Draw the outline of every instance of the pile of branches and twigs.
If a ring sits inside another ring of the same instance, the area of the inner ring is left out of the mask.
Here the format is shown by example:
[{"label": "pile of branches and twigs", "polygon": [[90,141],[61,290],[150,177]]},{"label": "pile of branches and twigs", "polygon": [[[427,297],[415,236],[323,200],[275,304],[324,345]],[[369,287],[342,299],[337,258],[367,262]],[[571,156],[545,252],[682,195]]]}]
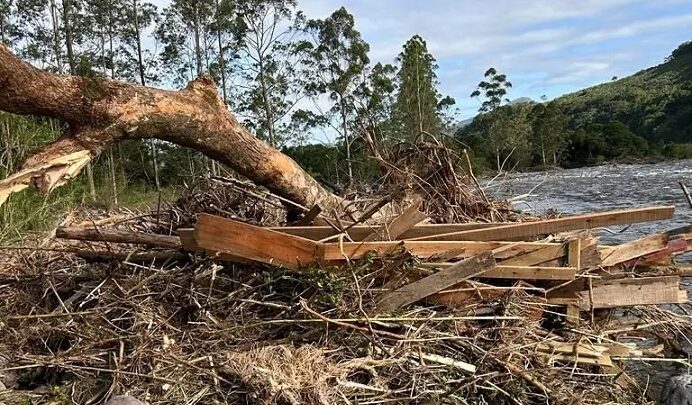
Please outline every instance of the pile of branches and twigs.
[{"label": "pile of branches and twigs", "polygon": [[[16,254],[4,267],[0,288],[3,368],[2,383],[13,390],[0,395],[19,395],[36,403],[98,403],[114,393],[128,393],[152,404],[211,403],[304,404],[359,403],[430,403],[509,404],[558,403],[562,404],[645,403],[641,392],[623,389],[608,375],[581,365],[547,366],[538,355],[537,346],[561,338],[540,316],[545,303],[520,284],[508,288],[503,295],[483,297],[482,289],[470,304],[453,306],[416,305],[387,318],[369,315],[382,273],[393,266],[403,270],[414,267],[416,261],[408,255],[392,256],[383,261],[356,261],[342,274],[316,269],[297,274],[270,267],[243,265],[220,265],[208,259],[170,260],[137,263],[126,260],[92,264],[63,253],[36,252]],[[689,318],[676,318],[675,325],[688,328]],[[586,324],[577,333],[584,338],[592,333]],[[657,314],[646,314],[653,319],[660,319]]]},{"label": "pile of branches and twigs", "polygon": [[[246,257],[206,248],[187,248],[183,237],[203,213],[266,227],[318,223],[335,231],[315,244],[326,242],[343,247],[355,232],[369,232],[364,222],[386,205],[407,213],[405,195],[418,194],[421,212],[432,223],[475,222],[481,226],[520,218],[506,203],[490,201],[473,176],[467,156],[458,157],[438,143],[418,143],[415,150],[403,148],[390,157],[402,183],[378,195],[363,196],[356,203],[360,217],[347,219],[295,204],[240,180],[213,177],[197,183],[176,203],[147,213],[78,211],[69,215],[55,234],[18,248],[4,249],[0,275],[0,403],[100,404],[116,394],[129,394],[149,404],[325,404],[340,403],[561,404],[648,404],[647,387],[609,361],[620,358],[663,356],[671,351],[646,352],[618,341],[621,334],[644,329],[648,335],[670,343],[689,332],[692,318],[655,307],[633,308],[613,319],[611,311],[595,311],[592,304],[590,316],[567,321],[564,307],[547,301],[548,285],[559,289],[561,281],[533,285],[521,279],[495,280],[492,285],[467,277],[463,288],[446,291],[444,300],[418,300],[383,314],[376,309],[383,293],[432,274],[403,241],[383,254],[344,255],[342,265],[303,263],[299,271],[253,260],[261,254],[271,257],[278,246],[263,244]],[[459,249],[427,256],[427,260],[459,257],[468,253]],[[500,256],[517,247],[508,243],[492,251]],[[581,269],[577,267],[544,267],[549,271]],[[458,173],[459,161],[467,163],[466,175]],[[388,240],[375,233],[360,240]]]}]

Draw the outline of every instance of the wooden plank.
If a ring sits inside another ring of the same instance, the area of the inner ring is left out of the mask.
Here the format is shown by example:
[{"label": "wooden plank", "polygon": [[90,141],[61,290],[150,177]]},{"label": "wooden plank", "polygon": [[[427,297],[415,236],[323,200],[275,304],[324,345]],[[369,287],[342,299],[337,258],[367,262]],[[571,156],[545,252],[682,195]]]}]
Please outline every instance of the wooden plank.
[{"label": "wooden plank", "polygon": [[203,252],[204,250],[199,247],[196,242],[194,238],[194,228],[181,228],[176,231],[180,239],[182,246],[183,250],[190,252]]},{"label": "wooden plank", "polygon": [[286,234],[228,219],[206,214],[200,214],[194,232],[195,240],[198,246],[208,252],[223,255],[230,255],[231,259],[235,257],[258,262],[295,269],[307,264],[319,262],[322,255],[322,244],[314,241]]},{"label": "wooden plank", "polygon": [[542,352],[539,352],[539,356],[543,357],[549,364],[551,364],[556,361],[566,362],[580,364],[591,365],[608,366],[612,366],[613,364],[610,356],[605,355],[598,357],[592,357],[578,356],[563,354],[550,354]]},{"label": "wooden plank", "polygon": [[477,297],[482,298],[499,298],[506,295],[513,287],[498,287],[476,281],[466,280],[461,283],[427,297],[426,300],[439,304],[447,305],[452,304],[462,304],[470,301]]},{"label": "wooden plank", "polygon": [[[569,267],[551,267],[529,266],[509,266],[499,263],[493,268],[484,273],[481,278],[529,280],[563,280],[565,281],[574,280],[576,276],[576,269]],[[457,263],[421,263],[421,267],[426,268],[433,268],[444,269],[450,267]]]},{"label": "wooden plank", "polygon": [[590,229],[608,226],[653,221],[672,218],[675,206],[657,206],[586,214],[548,220],[504,225],[484,229],[468,230],[410,239],[419,241],[444,240],[472,240],[481,241],[514,239],[581,229]]},{"label": "wooden plank", "polygon": [[[397,237],[402,240],[445,233],[489,227],[497,226],[497,224],[489,223],[455,223],[451,224],[423,224],[417,225]],[[285,227],[271,227],[268,229],[301,237],[317,241],[339,234],[337,230],[330,226],[289,226]],[[370,225],[355,225],[348,230],[348,233],[354,241],[361,241],[373,232],[377,228]]]},{"label": "wooden plank", "polygon": [[427,215],[419,211],[422,201],[418,200],[406,208],[403,212],[388,223],[385,224],[361,240],[366,241],[391,240],[397,240],[400,235],[414,227],[414,226],[427,219]]},{"label": "wooden plank", "polygon": [[548,303],[557,304],[563,304],[567,303],[577,306],[582,310],[591,310],[591,294],[593,294],[593,309],[643,305],[670,304],[687,302],[687,293],[680,289],[680,278],[676,276],[663,276],[661,277],[650,277],[634,279],[625,279],[607,280],[593,287],[593,291],[585,290],[566,296],[548,297]]},{"label": "wooden plank", "polygon": [[378,302],[377,307],[380,311],[386,312],[390,312],[398,308],[418,301],[422,299],[459,283],[469,278],[482,274],[495,266],[495,261],[491,252],[485,252],[455,264],[445,269],[388,293]]},{"label": "wooden plank", "polygon": [[575,239],[568,242],[568,249],[567,260],[568,266],[575,268],[577,270],[581,270],[581,245],[582,247],[581,239]]},{"label": "wooden plank", "polygon": [[575,343],[565,342],[547,341],[536,346],[536,351],[552,354],[559,354],[572,355],[582,357],[586,357],[597,358],[606,355],[610,355],[611,346],[593,344],[588,341]]},{"label": "wooden plank", "polygon": [[[609,253],[603,258],[602,265],[605,267],[611,267],[635,259],[650,255],[668,249],[669,242],[675,240],[683,240],[688,241],[692,240],[692,225],[671,230],[667,232],[648,236],[626,243],[612,247]],[[690,249],[689,242],[685,242],[685,246],[681,246],[681,251],[687,251]]]},{"label": "wooden plank", "polygon": [[[565,257],[567,253],[567,249],[564,245],[560,244],[560,248],[556,249],[554,246],[550,246],[532,250],[527,253],[518,255],[514,257],[503,260],[500,262],[504,265],[529,266],[540,265],[547,262],[556,261]],[[558,267],[558,265],[554,265],[553,267]]]},{"label": "wooden plank", "polygon": [[295,225],[300,226],[306,226],[312,223],[318,215],[320,215],[322,211],[321,207],[318,205],[314,205],[304,216],[297,221],[296,221]]},{"label": "wooden plank", "polygon": [[543,248],[552,249],[554,255],[559,251],[564,251],[564,246],[559,243],[527,242],[486,242],[464,241],[382,241],[380,242],[360,242],[324,243],[324,261],[339,261],[346,260],[345,256],[351,259],[358,259],[370,254],[381,257],[403,248],[419,258],[427,258],[457,249],[463,249],[462,254],[458,258],[466,258],[507,245],[513,245],[511,248],[496,255],[496,261],[516,256],[525,252]]}]

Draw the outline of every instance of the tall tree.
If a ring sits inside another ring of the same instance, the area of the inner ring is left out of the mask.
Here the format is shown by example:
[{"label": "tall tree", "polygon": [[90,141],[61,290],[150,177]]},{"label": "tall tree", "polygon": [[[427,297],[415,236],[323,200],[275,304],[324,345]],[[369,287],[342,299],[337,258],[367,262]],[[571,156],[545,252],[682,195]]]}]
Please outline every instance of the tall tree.
[{"label": "tall tree", "polygon": [[164,69],[164,73],[178,85],[182,85],[208,71],[210,55],[215,47],[215,27],[216,16],[214,10],[214,0],[173,0],[171,4],[164,9],[161,20],[156,29],[156,39],[165,46],[160,54],[161,64]]},{"label": "tall tree", "polygon": [[[401,133],[405,139],[412,140],[423,132],[432,133],[437,132],[441,126],[438,104],[441,100],[436,88],[438,84],[435,71],[437,67],[434,57],[428,51],[426,42],[420,36],[416,35],[407,41],[397,59],[400,65],[398,74],[399,90],[396,101],[395,112],[397,119],[401,126]],[[445,98],[445,105],[450,102],[452,98]]]},{"label": "tall tree", "polygon": [[[493,151],[495,156],[497,170],[501,170],[503,166],[501,157],[503,152],[510,153],[514,153],[510,142],[505,130],[505,126],[511,118],[511,109],[507,110],[506,113],[501,112],[494,114],[500,107],[504,101],[510,101],[505,97],[508,89],[512,87],[512,83],[508,81],[506,75],[498,73],[496,69],[491,67],[484,74],[485,79],[480,82],[470,96],[471,98],[484,97],[479,110],[483,114],[481,121],[486,133],[486,140]],[[510,152],[506,152],[508,148]]]},{"label": "tall tree", "polygon": [[73,0],[62,0],[62,19],[67,57],[69,72],[72,76],[76,74],[77,63],[74,51],[74,44],[73,25],[75,18],[75,13],[73,9]]},{"label": "tall tree", "polygon": [[[62,24],[67,61],[70,75],[74,75],[78,74],[78,57],[75,52],[76,42],[75,28],[80,22],[79,10],[78,8],[80,4],[73,0],[62,0]],[[92,164],[90,162],[86,168],[87,182],[89,190],[89,194],[92,201],[96,201],[96,191]]]},{"label": "tall tree", "polygon": [[385,145],[392,139],[396,131],[393,122],[393,113],[395,102],[396,78],[396,68],[390,64],[377,63],[368,73],[366,79],[358,87],[355,95],[358,130],[376,159],[386,159],[383,155],[388,149]]},{"label": "tall tree", "polygon": [[557,166],[559,162],[559,157],[565,149],[568,130],[566,117],[554,103],[543,104],[539,103],[532,109],[530,118],[532,122],[531,142],[539,155],[541,163],[545,166],[550,158],[553,165]]},{"label": "tall tree", "polygon": [[507,90],[512,87],[512,83],[508,80],[506,75],[498,73],[496,69],[491,66],[484,74],[485,79],[478,83],[476,90],[472,92],[470,97],[474,98],[482,96],[485,98],[482,102],[479,112],[491,112],[500,107],[503,101],[510,101],[505,97],[507,94]]},{"label": "tall tree", "polygon": [[[157,9],[153,4],[134,0],[129,0],[129,4],[124,4],[121,12],[122,18],[121,43],[120,52],[123,57],[121,61],[119,71],[122,77],[135,81],[144,86],[157,79],[152,73],[156,61],[154,55],[149,51],[143,49],[143,32],[149,29],[157,20]],[[149,140],[148,144],[151,154],[154,177],[154,183],[157,191],[162,187],[159,173],[158,150],[154,140]]]},{"label": "tall tree", "polygon": [[303,14],[295,11],[296,4],[295,0],[245,0],[238,4],[238,17],[236,28],[236,38],[239,48],[239,58],[238,68],[241,72],[243,80],[240,105],[236,108],[247,117],[246,123],[274,147],[286,142],[290,127],[290,115],[296,103],[302,96],[302,72],[299,68],[298,50],[300,45],[295,39],[299,28],[304,22]]},{"label": "tall tree", "polygon": [[313,80],[308,87],[309,91],[314,95],[326,94],[333,105],[330,110],[331,115],[338,117],[338,124],[332,126],[339,134],[345,145],[347,165],[347,176],[346,183],[349,187],[353,181],[353,173],[351,149],[352,138],[349,126],[349,121],[355,111],[354,99],[354,93],[362,80],[363,73],[369,62],[368,54],[369,46],[362,38],[360,33],[356,30],[354,18],[345,8],[341,7],[324,20],[309,20],[306,25],[306,32],[312,36],[313,43],[309,51],[309,60]]},{"label": "tall tree", "polygon": [[14,0],[0,0],[0,43],[11,46],[22,36],[17,23],[16,19],[18,11],[14,3]]},{"label": "tall tree", "polygon": [[123,3],[118,11],[120,20],[118,26],[118,31],[120,43],[118,49],[119,57],[118,66],[118,76],[125,79],[144,85],[157,81],[155,73],[156,63],[156,58],[154,54],[143,46],[144,33],[150,30],[157,21],[158,15],[157,9],[153,4],[137,0],[129,0]]},{"label": "tall tree", "polygon": [[218,55],[215,67],[210,73],[214,76],[218,76],[223,99],[226,104],[228,104],[228,87],[227,80],[229,63],[226,56],[229,50],[235,54],[237,46],[234,41],[230,40],[229,36],[233,31],[235,27],[236,11],[236,1],[232,0],[214,0],[214,20],[213,29],[216,35],[217,55]]}]

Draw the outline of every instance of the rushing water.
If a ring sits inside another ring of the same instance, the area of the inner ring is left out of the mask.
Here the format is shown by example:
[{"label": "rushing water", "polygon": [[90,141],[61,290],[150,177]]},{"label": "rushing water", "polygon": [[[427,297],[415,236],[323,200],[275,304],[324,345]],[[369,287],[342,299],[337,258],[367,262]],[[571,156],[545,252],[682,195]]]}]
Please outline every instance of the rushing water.
[{"label": "rushing water", "polygon": [[[682,181],[692,188],[692,159],[654,164],[630,165],[612,165],[546,172],[513,174],[491,181],[488,189],[489,193],[499,197],[517,197],[516,207],[527,212],[544,213],[551,210],[566,214],[574,214],[655,205],[676,205],[675,216],[669,220],[632,225],[621,233],[614,234],[604,231],[597,232],[604,243],[613,244],[625,242],[649,234],[669,230],[678,227],[692,224],[692,211],[678,183]],[[626,226],[618,226],[608,229],[615,232],[623,230]],[[690,261],[690,255],[686,255],[683,260]]]},{"label": "rushing water", "polygon": [[[678,183],[681,181],[692,189],[692,159],[655,164],[635,165],[613,165],[537,173],[526,173],[514,174],[492,180],[486,178],[485,183],[491,182],[487,191],[496,197],[517,198],[516,207],[524,211],[540,214],[552,210],[566,214],[573,214],[661,204],[676,206],[674,217],[669,220],[609,228],[616,233],[601,231],[597,232],[603,243],[614,244],[625,242],[650,234],[692,224],[692,211]],[[642,384],[646,386],[652,397],[658,398],[663,384],[672,375],[688,373],[692,371],[678,364],[663,362],[627,362],[626,370]],[[677,305],[669,309],[692,315],[692,307]],[[682,284],[692,298],[692,278],[686,278]],[[682,338],[681,345],[692,358],[692,344]],[[678,262],[692,263],[692,253],[676,257]],[[644,345],[657,343],[650,341],[630,341]]]}]

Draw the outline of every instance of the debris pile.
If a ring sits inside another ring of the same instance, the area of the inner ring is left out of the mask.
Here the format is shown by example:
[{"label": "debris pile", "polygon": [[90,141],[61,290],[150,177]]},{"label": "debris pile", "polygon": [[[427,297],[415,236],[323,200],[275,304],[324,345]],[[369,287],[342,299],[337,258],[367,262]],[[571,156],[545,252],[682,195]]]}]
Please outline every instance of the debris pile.
[{"label": "debris pile", "polygon": [[[75,220],[55,230],[56,239],[29,250],[15,250],[0,266],[0,362],[1,403],[101,403],[114,395],[131,395],[149,404],[242,403],[273,404],[389,403],[552,404],[648,403],[651,390],[627,369],[632,362],[678,360],[679,340],[689,331],[692,318],[658,305],[687,303],[687,293],[679,287],[684,271],[673,264],[673,256],[692,250],[692,225],[613,246],[601,244],[589,229],[672,218],[673,206],[648,207],[521,222],[431,223],[418,200],[375,224],[332,218],[310,208],[296,226],[277,226],[280,206],[269,204],[272,196],[262,196],[263,204],[248,204],[232,195],[221,195],[237,205],[189,197],[186,202],[207,213],[181,215],[179,208],[145,215],[116,215],[84,222]],[[647,346],[632,343],[645,336]],[[268,215],[270,226],[259,226]]]}]

